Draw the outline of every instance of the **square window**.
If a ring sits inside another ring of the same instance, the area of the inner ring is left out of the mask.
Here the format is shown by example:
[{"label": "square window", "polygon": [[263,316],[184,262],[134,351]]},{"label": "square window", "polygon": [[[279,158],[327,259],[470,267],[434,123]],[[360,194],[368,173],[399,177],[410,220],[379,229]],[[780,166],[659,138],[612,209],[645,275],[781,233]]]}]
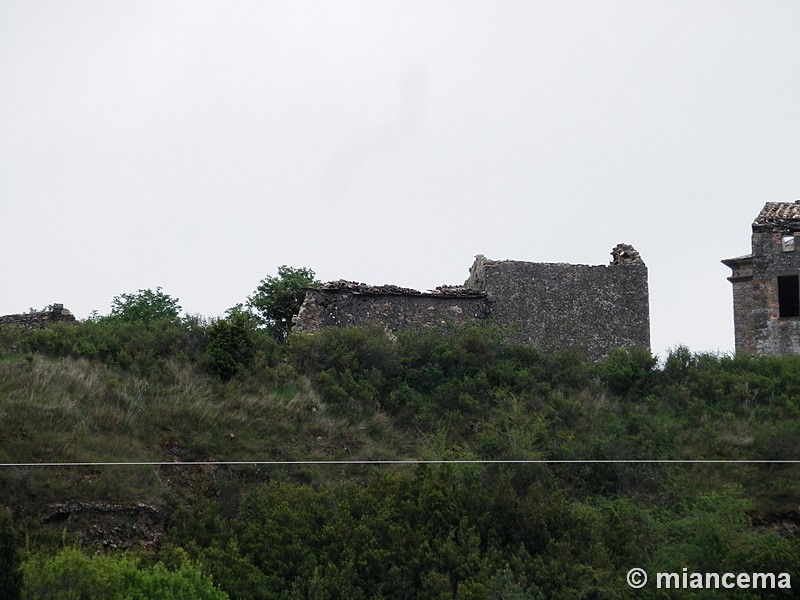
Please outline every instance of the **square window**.
[{"label": "square window", "polygon": [[782,236],[781,244],[783,252],[793,252],[795,249],[795,239],[793,234],[789,234]]}]

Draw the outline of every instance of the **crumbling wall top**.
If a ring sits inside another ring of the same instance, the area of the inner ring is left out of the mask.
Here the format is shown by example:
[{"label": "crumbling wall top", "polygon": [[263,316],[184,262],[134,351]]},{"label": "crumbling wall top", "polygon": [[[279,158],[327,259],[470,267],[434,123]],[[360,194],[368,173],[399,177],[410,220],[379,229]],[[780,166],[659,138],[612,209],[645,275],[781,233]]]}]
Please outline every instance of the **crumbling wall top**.
[{"label": "crumbling wall top", "polygon": [[461,286],[442,285],[426,292],[421,292],[417,290],[388,284],[380,285],[370,285],[359,282],[343,280],[338,280],[323,283],[311,289],[326,292],[336,292],[360,295],[383,295],[406,296],[437,296],[460,297],[482,297],[486,294],[482,291]]},{"label": "crumbling wall top", "polygon": [[612,258],[611,265],[645,264],[639,253],[632,245],[622,243],[618,243],[611,251]]},{"label": "crumbling wall top", "polygon": [[[470,268],[470,275],[464,285],[468,288],[481,290],[485,288],[486,272],[486,268],[498,265],[529,264],[545,264],[560,265],[566,267],[577,267],[581,266],[567,263],[527,263],[523,261],[502,260],[500,261],[487,259],[484,255],[477,255],[473,264]],[[645,264],[639,253],[631,244],[619,243],[611,251],[612,259],[610,264],[613,266],[628,265],[643,265]]]}]

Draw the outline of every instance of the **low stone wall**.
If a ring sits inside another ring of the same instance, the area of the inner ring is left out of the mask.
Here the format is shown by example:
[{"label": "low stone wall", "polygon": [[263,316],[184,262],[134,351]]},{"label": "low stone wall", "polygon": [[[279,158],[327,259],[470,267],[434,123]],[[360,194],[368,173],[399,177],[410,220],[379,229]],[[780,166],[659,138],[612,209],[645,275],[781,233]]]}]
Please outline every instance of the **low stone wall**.
[{"label": "low stone wall", "polygon": [[69,310],[64,308],[62,304],[52,304],[49,310],[19,314],[0,316],[0,324],[10,324],[20,326],[26,328],[40,328],[56,322],[75,322],[76,319]]},{"label": "low stone wall", "polygon": [[355,325],[376,325],[390,331],[431,327],[445,329],[464,325],[472,321],[488,318],[488,308],[485,294],[458,287],[442,287],[431,293],[422,293],[415,290],[393,286],[373,286],[352,282],[337,281],[325,284],[321,287],[307,290],[306,298],[295,320],[293,331],[302,333],[313,332],[325,327]]}]

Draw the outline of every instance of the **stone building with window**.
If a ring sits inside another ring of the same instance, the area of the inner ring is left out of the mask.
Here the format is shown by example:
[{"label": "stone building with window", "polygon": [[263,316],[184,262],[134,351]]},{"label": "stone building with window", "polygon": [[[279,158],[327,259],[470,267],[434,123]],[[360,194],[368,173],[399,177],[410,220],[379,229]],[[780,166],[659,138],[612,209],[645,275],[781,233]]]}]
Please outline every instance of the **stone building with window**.
[{"label": "stone building with window", "polygon": [[733,287],[734,322],[736,351],[757,355],[776,355],[800,352],[800,239],[800,200],[790,203],[767,202],[752,224],[751,254],[721,261],[733,270],[729,279]]}]

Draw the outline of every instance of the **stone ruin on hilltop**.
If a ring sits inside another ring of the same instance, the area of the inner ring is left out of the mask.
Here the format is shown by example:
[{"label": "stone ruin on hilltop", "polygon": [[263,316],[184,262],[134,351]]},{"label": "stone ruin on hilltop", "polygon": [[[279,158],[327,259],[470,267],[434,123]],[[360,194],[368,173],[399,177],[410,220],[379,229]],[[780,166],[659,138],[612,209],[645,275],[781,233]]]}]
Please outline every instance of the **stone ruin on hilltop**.
[{"label": "stone ruin on hilltop", "polygon": [[55,322],[75,322],[76,319],[69,310],[64,308],[63,304],[56,303],[44,311],[33,311],[28,313],[0,316],[0,324],[12,324],[28,328],[40,328]]},{"label": "stone ruin on hilltop", "polygon": [[510,329],[512,342],[534,344],[548,351],[576,347],[584,349],[592,359],[604,356],[616,348],[650,347],[648,271],[638,252],[631,245],[619,244],[612,251],[612,262],[608,265],[583,265],[490,260],[481,255],[476,256],[468,278],[462,286],[442,286],[426,293],[390,285],[374,286],[343,280],[330,282],[308,290],[292,331],[309,333],[331,326],[376,325],[390,331],[431,327],[446,329],[476,321],[491,320]]}]

